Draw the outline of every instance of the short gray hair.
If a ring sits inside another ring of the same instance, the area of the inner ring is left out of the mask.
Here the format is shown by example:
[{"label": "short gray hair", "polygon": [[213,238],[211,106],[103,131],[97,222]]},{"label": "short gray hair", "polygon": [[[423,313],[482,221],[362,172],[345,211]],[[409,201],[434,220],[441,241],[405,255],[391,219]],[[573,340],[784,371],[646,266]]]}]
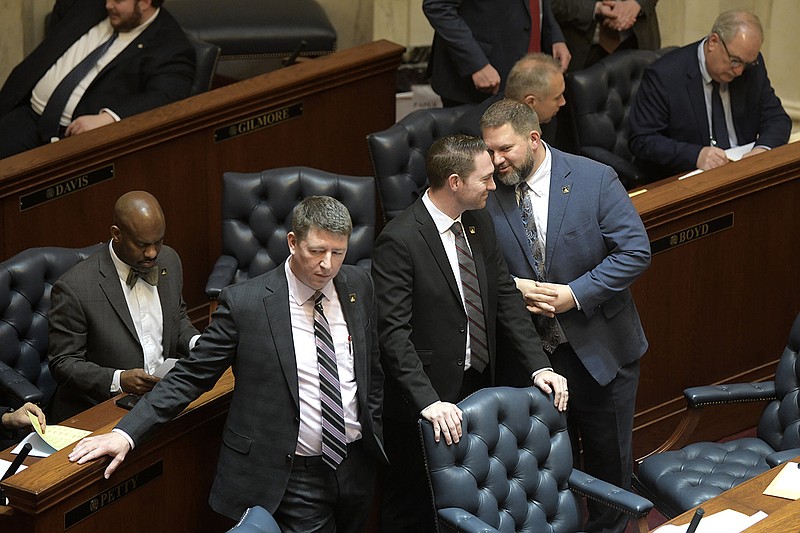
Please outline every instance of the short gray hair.
[{"label": "short gray hair", "polygon": [[294,209],[292,213],[292,230],[299,242],[306,238],[312,227],[324,230],[339,235],[349,237],[352,232],[352,221],[348,210],[340,201],[328,196],[311,196],[303,199]]},{"label": "short gray hair", "polygon": [[522,102],[527,95],[532,94],[541,97],[550,93],[552,74],[561,74],[560,64],[550,55],[541,53],[530,53],[516,62],[509,73],[505,89],[505,97]]}]

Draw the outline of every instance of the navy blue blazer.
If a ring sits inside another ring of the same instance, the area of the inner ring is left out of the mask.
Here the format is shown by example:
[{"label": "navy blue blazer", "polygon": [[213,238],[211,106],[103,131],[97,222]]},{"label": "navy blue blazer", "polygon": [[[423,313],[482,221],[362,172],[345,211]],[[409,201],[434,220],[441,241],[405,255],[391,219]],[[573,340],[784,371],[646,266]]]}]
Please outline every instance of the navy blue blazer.
[{"label": "navy blue blazer", "polygon": [[[162,6],[159,17],[100,72],[90,85],[74,111],[74,117],[99,113],[102,108],[109,108],[122,118],[188,97],[192,84],[195,70],[195,51],[176,21]],[[59,0],[54,8],[51,31],[42,43],[13,70],[0,91],[0,116],[4,116],[13,109],[28,102],[34,87],[51,66],[61,57],[72,44],[107,16],[104,0]]]},{"label": "navy blue blazer", "polygon": [[[431,83],[433,88],[440,96],[463,103],[482,102],[489,94],[475,90],[471,75],[491,62],[501,77],[500,91],[504,89],[508,73],[515,62],[527,53],[530,39],[531,19],[529,0],[423,0],[423,11],[435,30],[429,67],[432,75]],[[544,53],[552,53],[552,43],[564,41],[564,37],[555,19],[549,0],[542,0],[542,19],[541,46]]]},{"label": "navy blue blazer", "polygon": [[[647,234],[639,216],[612,168],[589,159],[564,153],[548,146],[552,154],[549,206],[545,254],[545,266],[549,282],[569,285],[582,307],[558,315],[558,320],[574,350],[592,376],[604,387],[612,380],[620,368],[640,358],[649,347],[629,288],[650,263],[650,248]],[[489,194],[486,208],[493,219],[498,239],[512,276],[534,279],[533,259],[527,240],[513,188],[498,183],[497,189]]]},{"label": "navy blue blazer", "polygon": [[[695,169],[698,156],[702,148],[710,145],[710,133],[703,89],[703,81],[697,56],[699,41],[666,54],[646,69],[630,111],[630,126],[629,147],[634,156],[643,162],[652,165],[655,175],[666,176]],[[740,145],[756,141],[757,145],[773,148],[787,143],[792,124],[774,91],[767,75],[763,56],[759,53],[757,66],[747,70],[729,84],[732,114],[736,135]]]}]

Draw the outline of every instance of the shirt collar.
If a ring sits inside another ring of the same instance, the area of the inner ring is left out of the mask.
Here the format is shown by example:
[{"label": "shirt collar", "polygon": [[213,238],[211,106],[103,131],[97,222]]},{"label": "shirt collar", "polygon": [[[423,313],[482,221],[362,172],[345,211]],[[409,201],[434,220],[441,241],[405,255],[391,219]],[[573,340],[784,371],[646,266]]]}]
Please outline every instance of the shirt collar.
[{"label": "shirt collar", "polygon": [[118,275],[123,282],[126,281],[128,275],[130,271],[133,267],[122,261],[116,254],[113,248],[112,241],[109,241],[109,249],[111,258],[116,270]]},{"label": "shirt collar", "polygon": [[545,156],[542,162],[525,181],[528,185],[530,189],[535,195],[540,197],[546,194],[549,187],[552,162],[551,152],[549,147],[542,141],[540,141],[545,151]]},{"label": "shirt collar", "polygon": [[697,53],[699,65],[701,76],[705,85],[709,84],[713,81],[707,69],[705,51],[704,46],[708,39],[706,36],[701,42],[698,47],[698,51]]},{"label": "shirt collar", "polygon": [[440,234],[444,234],[450,230],[455,221],[461,222],[461,214],[455,219],[453,219],[436,207],[429,196],[429,188],[425,193],[422,198],[423,203],[431,216],[437,229]]},{"label": "shirt collar", "polygon": [[[316,293],[316,289],[311,288],[298,279],[290,268],[291,254],[284,263],[286,276],[288,285],[289,297],[295,300],[296,304],[301,306],[311,298]],[[333,285],[333,280],[331,280],[320,291],[328,300],[332,300],[335,295],[335,291]]]}]

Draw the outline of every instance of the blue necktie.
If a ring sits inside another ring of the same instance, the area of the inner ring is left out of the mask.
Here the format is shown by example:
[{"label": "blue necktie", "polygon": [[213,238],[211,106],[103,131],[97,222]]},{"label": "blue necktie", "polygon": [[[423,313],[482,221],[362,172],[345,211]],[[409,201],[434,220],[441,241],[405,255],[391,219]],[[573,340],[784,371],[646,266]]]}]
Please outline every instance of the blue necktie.
[{"label": "blue necktie", "polygon": [[109,49],[119,34],[115,31],[109,39],[96,48],[68,73],[52,93],[39,120],[39,131],[40,137],[45,143],[50,142],[51,138],[59,136],[60,120],[69,99],[76,88],[80,83],[96,65],[99,60]]}]

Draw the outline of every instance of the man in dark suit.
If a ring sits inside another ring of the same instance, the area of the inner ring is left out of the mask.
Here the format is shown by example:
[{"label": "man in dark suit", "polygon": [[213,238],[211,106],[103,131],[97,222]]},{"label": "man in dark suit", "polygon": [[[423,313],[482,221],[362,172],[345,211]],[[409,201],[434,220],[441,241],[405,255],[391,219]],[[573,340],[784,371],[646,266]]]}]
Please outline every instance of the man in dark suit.
[{"label": "man in dark suit", "polygon": [[[46,428],[46,421],[45,416],[41,409],[33,403],[27,402],[19,409],[15,410],[11,408],[0,406],[0,450],[12,445],[22,438],[22,431],[30,429],[31,423],[28,417],[28,412],[36,417],[44,432]],[[0,471],[0,476],[5,472]]]},{"label": "man in dark suit", "polygon": [[186,356],[199,333],[190,323],[182,295],[183,276],[181,263],[176,251],[163,244],[166,224],[160,205],[152,195],[143,191],[133,191],[120,196],[115,205],[110,244],[65,273],[53,286],[49,319],[49,366],[58,386],[50,407],[52,420],[60,422],[121,392],[143,394],[151,389],[159,379],[151,375],[166,358]]},{"label": "man in dark suit", "polygon": [[[58,0],[54,6],[50,29],[44,41],[10,73],[0,93],[0,159],[67,136],[76,135],[138,113],[187,97],[194,77],[195,51],[176,21],[161,5],[164,0]],[[78,76],[74,84],[62,82],[81,61],[107,42],[108,46],[84,76]]]},{"label": "man in dark suit", "polygon": [[757,154],[786,143],[791,132],[791,121],[771,86],[760,50],[763,40],[763,30],[759,20],[754,14],[743,11],[728,11],[718,17],[709,36],[702,40],[667,54],[646,69],[630,111],[630,151],[643,163],[651,164],[654,175],[666,176],[695,169],[705,170],[718,167],[729,162],[724,149],[756,143],[745,157]]},{"label": "man in dark suit", "polygon": [[553,13],[563,32],[573,57],[568,70],[573,71],[588,67],[615,51],[627,49],[656,50],[660,47],[660,34],[656,8],[658,0],[605,0],[601,2],[594,0],[552,0]]},{"label": "man in dark suit", "polygon": [[423,10],[435,31],[430,60],[431,84],[435,92],[440,95],[445,106],[479,102],[504,89],[508,73],[514,63],[528,52],[543,52],[554,55],[565,71],[571,57],[550,6],[550,0],[535,0],[534,5],[536,12],[532,13],[530,0],[423,0]]},{"label": "man in dark suit", "polygon": [[[640,360],[648,346],[629,287],[650,264],[650,246],[644,226],[613,169],[588,159],[560,152],[541,142],[537,118],[528,106],[505,99],[489,108],[481,121],[482,136],[492,154],[499,184],[486,203],[497,232],[497,239],[519,290],[524,296],[554,370],[567,378],[571,391],[568,423],[576,464],[582,442],[584,469],[594,476],[622,487],[629,487],[632,470],[631,439]],[[626,515],[590,501],[587,531],[625,531]],[[519,369],[500,366],[497,380],[502,384],[517,385]]]},{"label": "man in dark suit", "polygon": [[[224,430],[216,478],[210,497],[211,508],[228,517],[237,518],[250,506],[260,505],[272,512],[284,533],[339,532],[362,533],[369,512],[377,461],[386,462],[382,441],[381,418],[383,383],[373,311],[374,294],[368,273],[360,267],[342,265],[352,227],[346,207],[330,197],[309,197],[295,208],[288,240],[291,257],[275,270],[222,290],[218,308],[189,359],[179,361],[173,370],[109,434],[82,440],[69,457],[82,463],[107,453],[115,458],[105,472],[108,478],[132,447],[157,427],[174,418],[189,402],[213,386],[226,369],[232,365],[236,383]],[[324,432],[335,423],[326,412],[325,397],[334,388],[323,384],[321,350],[335,359],[345,434],[347,443],[337,466],[332,466]],[[329,329],[327,349],[323,348],[316,312],[322,306]]]},{"label": "man in dark suit", "polygon": [[[493,385],[498,359],[516,357],[525,386],[533,383],[546,392],[555,392],[555,405],[563,411],[567,404],[566,380],[552,372],[523,302],[510,277],[487,213],[482,209],[494,185],[492,161],[482,140],[457,134],[436,141],[427,152],[426,165],[430,188],[419,200],[390,222],[376,240],[373,256],[373,274],[378,300],[378,324],[382,363],[387,376],[385,417],[387,451],[391,465],[385,477],[381,532],[431,531],[434,525],[432,508],[429,500],[421,448],[416,423],[421,416],[432,423],[436,440],[443,437],[448,444],[459,441],[461,434],[461,413],[455,403],[482,387]],[[509,350],[500,357],[495,347],[497,338],[507,337]],[[469,255],[469,265],[464,265],[464,255]]]}]

